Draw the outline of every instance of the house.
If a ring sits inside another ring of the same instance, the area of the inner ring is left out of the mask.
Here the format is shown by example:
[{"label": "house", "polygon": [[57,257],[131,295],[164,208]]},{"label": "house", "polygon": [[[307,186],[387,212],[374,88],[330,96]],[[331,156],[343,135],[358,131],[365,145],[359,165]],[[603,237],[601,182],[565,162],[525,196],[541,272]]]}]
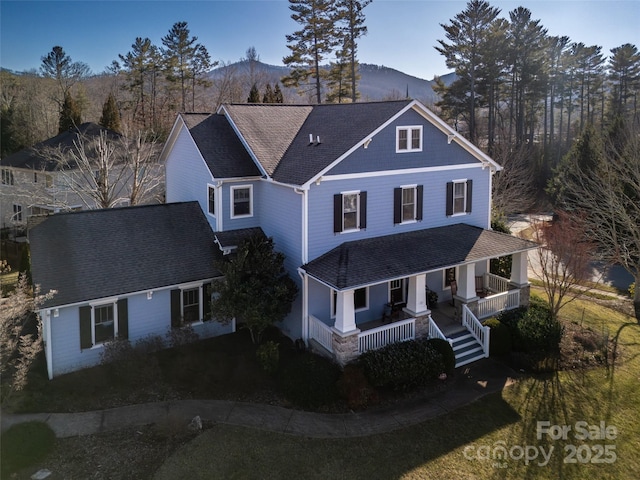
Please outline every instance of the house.
[{"label": "house", "polygon": [[106,343],[114,339],[128,339],[133,343],[153,334],[164,338],[172,330],[187,324],[202,338],[236,331],[234,322],[227,324],[211,320],[210,306],[211,282],[221,276],[215,267],[216,260],[221,257],[212,232],[197,202],[177,203],[63,213],[49,216],[28,232],[31,248],[33,281],[45,292],[53,289],[57,293],[40,307],[39,314],[43,328],[44,347],[49,378],[98,364]]},{"label": "house", "polygon": [[[222,105],[215,114],[179,114],[160,158],[166,167],[167,202],[197,201],[225,254],[233,250],[233,242],[249,229],[260,227],[286,256],[285,267],[296,280],[301,292],[281,328],[292,338],[301,338],[309,345],[344,365],[366,350],[427,335],[450,340],[455,349],[458,366],[488,355],[489,330],[479,320],[502,310],[528,304],[527,252],[536,247],[534,243],[490,230],[492,177],[501,167],[416,100],[324,105]],[[500,278],[489,273],[489,259],[511,255],[513,262],[511,278]],[[427,302],[428,291],[437,294],[440,303],[453,305],[448,316]]]},{"label": "house", "polygon": [[[0,193],[2,200],[0,207],[0,221],[2,228],[14,227],[21,231],[26,225],[29,217],[67,211],[74,211],[99,207],[94,196],[86,193],[97,189],[99,171],[87,172],[87,168],[79,168],[71,159],[62,166],[53,152],[65,152],[76,150],[79,141],[84,142],[86,151],[91,152],[92,144],[101,134],[106,134],[107,140],[116,145],[124,140],[120,134],[93,123],[89,122],[59,134],[49,139],[10,155],[0,160]],[[111,188],[110,196],[117,197],[118,206],[123,206],[127,204],[128,197],[127,193],[131,180],[131,174],[125,169],[118,168],[109,173]],[[153,198],[145,199],[151,204]]]}]

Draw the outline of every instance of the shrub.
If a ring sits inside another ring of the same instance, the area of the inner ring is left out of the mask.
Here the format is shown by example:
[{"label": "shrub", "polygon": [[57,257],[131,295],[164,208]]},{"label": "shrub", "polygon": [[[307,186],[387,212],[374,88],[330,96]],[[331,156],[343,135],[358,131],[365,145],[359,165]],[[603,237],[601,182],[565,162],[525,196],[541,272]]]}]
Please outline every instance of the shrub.
[{"label": "shrub", "polygon": [[158,359],[153,353],[161,349],[163,345],[161,337],[157,336],[149,336],[140,340],[133,346],[129,340],[118,340],[106,343],[100,355],[102,364],[106,366],[111,374],[113,379],[131,385],[148,385],[154,383],[161,375]]},{"label": "shrub", "polygon": [[337,384],[340,374],[340,368],[328,359],[306,352],[291,356],[289,361],[284,364],[278,373],[277,380],[278,388],[286,398],[294,404],[302,408],[315,409],[332,404],[339,398]]},{"label": "shrub", "polygon": [[522,343],[523,350],[527,352],[558,352],[564,330],[563,326],[557,320],[553,319],[548,308],[532,305],[521,319],[517,322],[518,336]]},{"label": "shrub", "polygon": [[1,435],[0,450],[0,456],[2,459],[1,473],[2,478],[8,478],[10,474],[15,472],[21,469],[35,464],[43,459],[52,450],[55,440],[55,434],[47,424],[40,422],[33,421],[12,426],[5,432]]},{"label": "shrub", "polygon": [[510,353],[512,349],[512,337],[511,328],[506,325],[495,318],[491,318],[486,320],[483,324],[490,327],[490,356],[501,356]]},{"label": "shrub", "polygon": [[279,359],[279,344],[273,341],[267,341],[258,347],[256,351],[256,355],[258,362],[264,370],[270,374],[273,374],[277,371]]},{"label": "shrub", "polygon": [[391,344],[381,349],[365,352],[360,358],[368,379],[375,386],[392,388],[396,390],[409,390],[423,385],[429,380],[436,377],[445,370],[442,356],[425,339],[417,340]]},{"label": "shrub", "polygon": [[187,325],[177,328],[172,328],[167,332],[166,336],[168,340],[171,347],[176,348],[192,343],[198,340],[199,338],[198,334],[196,333],[191,325]]},{"label": "shrub", "polygon": [[438,338],[433,338],[428,340],[428,344],[438,352],[442,357],[444,368],[444,373],[450,374],[454,372],[456,363],[455,354],[451,345],[448,341]]},{"label": "shrub", "polygon": [[379,403],[379,396],[377,391],[371,386],[366,377],[363,369],[360,365],[354,364],[350,364],[345,367],[338,383],[338,389],[340,394],[346,401],[349,408],[355,410],[364,409]]}]

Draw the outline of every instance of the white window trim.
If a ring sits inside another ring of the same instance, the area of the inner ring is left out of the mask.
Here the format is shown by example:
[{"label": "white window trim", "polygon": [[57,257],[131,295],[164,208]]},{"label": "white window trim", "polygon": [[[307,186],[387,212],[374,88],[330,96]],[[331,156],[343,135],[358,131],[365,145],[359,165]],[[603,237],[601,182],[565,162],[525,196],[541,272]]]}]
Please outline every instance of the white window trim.
[{"label": "white window trim", "polygon": [[392,283],[395,282],[399,281],[400,283],[400,288],[402,292],[403,301],[405,300],[406,292],[406,281],[405,277],[400,279],[392,280],[388,282],[388,302],[392,301],[391,300]]},{"label": "white window trim", "polygon": [[[335,299],[337,295],[337,291],[333,289],[330,289],[330,310],[331,314],[330,318],[335,320],[336,316],[335,312],[336,310]],[[366,291],[366,302],[365,306],[355,310],[355,290],[359,290],[360,288],[353,289],[354,291],[354,313],[356,313],[369,310],[369,286],[363,287]]]},{"label": "white window trim", "polygon": [[[467,183],[468,179],[457,179],[452,181],[453,185],[452,206],[452,213],[453,211],[452,217],[459,216],[463,216],[469,213],[465,211],[466,209],[467,198],[468,190],[467,192],[468,185]],[[463,212],[455,212],[455,192],[456,184],[463,184],[464,186],[463,208]]]},{"label": "white window trim", "polygon": [[[230,218],[233,219],[244,218],[248,218],[253,216],[253,184],[248,184],[246,185],[239,185],[230,187]],[[235,190],[244,189],[249,188],[249,214],[239,215],[234,215],[234,194]]]},{"label": "white window trim", "polygon": [[[207,203],[207,214],[210,216],[215,218],[218,204],[218,197],[217,190],[216,186],[211,184],[207,183],[207,195],[206,199]],[[214,212],[209,211],[210,203],[209,199],[209,195],[210,189],[213,189],[214,199]]]},{"label": "white window trim", "polygon": [[198,288],[199,302],[199,320],[188,324],[190,326],[200,325],[204,323],[203,320],[204,313],[203,304],[203,283],[198,283],[194,284],[188,284],[180,286],[180,310],[181,318],[184,319],[184,291]]},{"label": "white window trim", "polygon": [[401,198],[401,220],[400,225],[411,224],[417,222],[417,200],[418,202],[417,195],[417,183],[412,185],[401,185],[400,187],[403,191],[406,189],[413,189],[414,193],[413,218],[409,220],[405,220],[402,218],[404,214],[404,210],[403,195]]},{"label": "white window trim", "polygon": [[[117,306],[118,298],[111,298],[109,299],[104,299],[99,302],[90,303],[91,309],[91,325],[92,345],[91,349],[103,348],[105,344],[115,341],[118,337],[118,310]],[[96,342],[95,333],[95,309],[111,305],[113,309],[114,323],[114,335],[113,339],[109,340],[99,343]]]},{"label": "white window trim", "polygon": [[[349,191],[341,192],[342,198],[342,215],[341,213],[342,229],[341,234],[346,233],[356,232],[361,230],[360,225],[360,210],[361,206],[360,201],[360,196],[361,190],[355,191]],[[356,227],[347,229],[344,224],[344,217],[345,213],[344,206],[344,201],[345,195],[357,195],[356,210]]]},{"label": "white window trim", "polygon": [[22,204],[20,204],[14,203],[13,205],[12,212],[13,210],[12,217],[13,221],[18,222],[23,222],[24,220],[24,209]]},{"label": "white window trim", "polygon": [[[402,153],[421,152],[423,149],[423,125],[407,125],[405,126],[396,126],[396,153]],[[406,129],[407,133],[407,149],[400,149],[399,142],[399,132]],[[420,134],[419,139],[419,148],[412,148],[412,132],[415,130],[419,130]]]}]

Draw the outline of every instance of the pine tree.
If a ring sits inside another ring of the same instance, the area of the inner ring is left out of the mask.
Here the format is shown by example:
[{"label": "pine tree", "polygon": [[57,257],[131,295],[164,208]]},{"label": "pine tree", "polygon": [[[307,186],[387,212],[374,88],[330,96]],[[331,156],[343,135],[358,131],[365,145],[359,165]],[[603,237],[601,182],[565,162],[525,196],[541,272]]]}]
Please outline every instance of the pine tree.
[{"label": "pine tree", "polygon": [[81,124],[81,112],[76,102],[68,91],[65,95],[64,100],[60,114],[59,123],[59,133],[62,133],[78,126]]},{"label": "pine tree", "polygon": [[251,88],[247,101],[249,103],[260,103],[260,96],[259,91],[256,84],[254,83]]},{"label": "pine tree", "polygon": [[271,103],[275,103],[275,98],[273,90],[269,82],[268,82],[265,88],[265,92],[263,98],[262,103],[268,104]]},{"label": "pine tree", "polygon": [[274,91],[274,103],[284,104],[284,99],[282,91],[280,87],[279,83],[276,83]]},{"label": "pine tree", "polygon": [[[283,64],[292,67],[290,74],[282,78],[282,83],[286,86],[293,86],[312,85],[311,89],[315,91],[315,97],[318,104],[322,103],[322,79],[326,75],[320,67],[323,60],[330,55],[338,42],[338,35],[335,28],[336,13],[334,0],[289,0],[292,19],[301,25],[301,29],[296,31],[292,34],[286,35],[287,47],[292,53],[283,58]],[[310,78],[312,80],[311,84],[307,83]]]},{"label": "pine tree", "polygon": [[100,125],[108,129],[112,130],[116,132],[121,133],[121,127],[120,116],[116,101],[115,96],[110,92],[103,106],[102,115],[99,122]]},{"label": "pine tree", "polygon": [[157,47],[152,44],[150,39],[138,37],[132,45],[132,50],[125,55],[118,55],[123,64],[123,68],[127,82],[124,88],[132,93],[133,98],[130,107],[133,112],[133,120],[144,128],[155,124],[155,97],[157,93],[155,86],[157,79],[157,74],[162,66],[157,63],[161,61]]},{"label": "pine tree", "polygon": [[43,76],[52,78],[56,80],[60,88],[61,95],[57,100],[60,106],[63,102],[66,95],[70,91],[74,84],[86,77],[90,74],[90,69],[88,65],[82,62],[73,62],[70,56],[64,50],[61,46],[54,46],[51,52],[41,58],[42,63],[40,69]]},{"label": "pine tree", "polygon": [[357,39],[367,33],[367,28],[364,24],[365,18],[362,10],[373,0],[338,0],[336,5],[338,18],[344,25],[341,29],[341,35],[343,38],[343,47],[341,55],[347,60],[349,67],[348,78],[350,81],[350,93],[352,102],[356,102],[358,96],[357,87],[357,80],[360,78],[357,72],[358,66],[358,62],[356,58],[357,50]]},{"label": "pine tree", "polygon": [[176,22],[166,36],[162,38],[162,43],[167,49],[163,51],[167,64],[167,72],[166,79],[171,83],[178,84],[181,96],[181,107],[182,111],[186,111],[186,97],[189,86],[189,81],[193,75],[192,64],[198,45],[194,43],[198,40],[196,36],[190,37],[190,32],[186,22]]}]

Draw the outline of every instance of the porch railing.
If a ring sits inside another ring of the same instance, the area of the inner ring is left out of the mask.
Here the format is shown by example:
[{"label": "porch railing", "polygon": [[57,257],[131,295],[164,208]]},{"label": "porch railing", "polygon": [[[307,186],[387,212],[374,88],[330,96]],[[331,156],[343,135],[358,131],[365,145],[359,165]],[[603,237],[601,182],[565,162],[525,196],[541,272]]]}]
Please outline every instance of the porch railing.
[{"label": "porch railing", "polygon": [[479,319],[488,318],[500,312],[517,308],[520,304],[520,290],[518,289],[498,293],[481,299],[477,301],[477,315]]},{"label": "porch railing", "polygon": [[484,288],[490,292],[498,293],[501,292],[505,292],[509,290],[509,280],[494,274],[489,273],[484,273]]},{"label": "porch railing", "polygon": [[309,315],[308,320],[309,334],[309,338],[315,340],[322,346],[330,352],[333,352],[332,341],[332,337],[333,333],[330,327],[312,315]]},{"label": "porch railing", "polygon": [[483,349],[485,358],[489,356],[489,348],[490,328],[487,326],[483,326],[480,322],[467,306],[468,305],[462,305],[462,324],[480,344]]},{"label": "porch railing", "polygon": [[367,351],[381,348],[389,344],[401,342],[415,339],[415,319],[411,318],[406,320],[395,322],[389,325],[384,325],[358,334],[358,349],[359,353],[363,353]]},{"label": "porch railing", "polygon": [[429,317],[429,321],[428,338],[437,338],[448,341],[451,345],[451,340],[446,337],[437,325],[431,316],[430,314]]}]

